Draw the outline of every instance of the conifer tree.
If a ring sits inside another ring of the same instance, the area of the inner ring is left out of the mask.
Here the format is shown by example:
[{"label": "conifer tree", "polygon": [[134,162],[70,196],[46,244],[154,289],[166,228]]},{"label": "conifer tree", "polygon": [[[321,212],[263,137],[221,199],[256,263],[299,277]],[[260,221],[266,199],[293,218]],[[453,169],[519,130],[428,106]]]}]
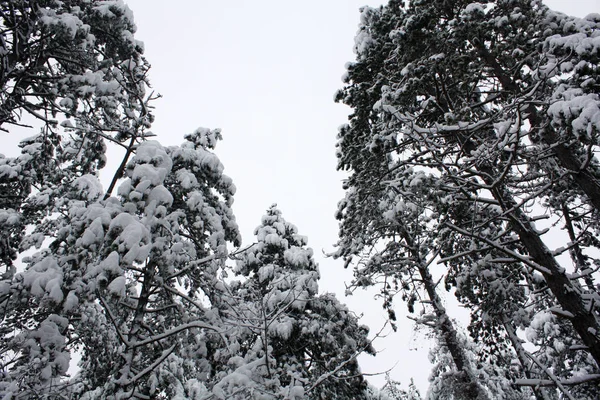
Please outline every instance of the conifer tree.
[{"label": "conifer tree", "polygon": [[[9,1],[1,2],[0,63],[0,129],[10,131],[16,126],[36,125],[40,133],[21,142],[21,154],[14,158],[0,156],[0,288],[0,394],[6,398],[159,399],[256,398],[362,398],[366,385],[355,358],[363,351],[372,352],[365,327],[358,325],[357,318],[331,295],[317,295],[318,270],[304,238],[273,209],[265,220],[256,247],[241,253],[240,269],[241,283],[226,279],[229,248],[241,245],[237,225],[231,208],[235,187],[214,152],[221,131],[201,128],[188,135],[182,145],[167,147],[149,139],[153,94],[147,94],[149,65],[143,58],[143,45],[134,38],[135,26],[132,13],[122,1]],[[107,166],[105,153],[109,145],[123,149],[121,163]],[[263,260],[272,267],[264,276],[253,270]],[[110,183],[105,189],[99,179],[100,171],[109,173]]]},{"label": "conifer tree", "polygon": [[366,384],[360,373],[356,357],[363,351],[374,352],[367,338],[368,329],[358,324],[357,318],[331,294],[318,295],[318,268],[313,258],[312,250],[306,247],[307,239],[298,234],[295,226],[286,221],[276,207],[272,206],[263,218],[260,226],[255,230],[256,242],[240,254],[235,271],[243,280],[232,286],[230,319],[237,322],[244,334],[237,334],[238,347],[244,349],[229,361],[230,368],[222,373],[223,379],[215,386],[222,390],[221,398],[259,398],[360,399],[366,397]]},{"label": "conifer tree", "polygon": [[[346,198],[340,204],[341,235],[339,257],[368,259],[369,270],[358,268],[356,283],[370,285],[371,270],[382,276],[398,275],[405,267],[402,257],[380,258],[378,250],[403,241],[402,236],[390,234],[390,223],[404,227],[411,222],[389,214],[409,203],[423,208],[422,215],[435,223],[422,224],[417,247],[448,268],[446,282],[473,311],[471,331],[476,341],[484,339],[500,361],[505,356],[499,352],[509,344],[524,364],[530,365],[512,332],[517,328],[525,329],[535,315],[549,311],[565,321],[574,342],[567,352],[570,375],[552,380],[557,388],[579,376],[578,383],[596,379],[600,363],[598,297],[592,266],[596,242],[591,237],[597,228],[595,139],[599,127],[596,120],[597,94],[591,93],[597,61],[592,44],[598,34],[596,16],[578,19],[554,13],[538,1],[413,1],[408,5],[396,0],[378,9],[364,8],[356,42],[357,62],[349,64],[345,87],[336,98],[353,108],[349,124],[341,128],[338,143],[338,168],[349,171]],[[571,239],[569,246],[551,250],[544,234],[560,223],[566,223],[563,233]],[[407,179],[403,171],[413,171],[429,178],[426,185]],[[570,252],[573,262],[571,266],[558,256]],[[506,304],[505,312],[496,312],[494,304]],[[534,291],[542,301],[530,303]],[[542,368],[548,379],[551,368],[543,364]],[[585,378],[575,371],[581,366],[586,372]]]},{"label": "conifer tree", "polygon": [[[14,159],[0,157],[0,184],[2,188],[0,219],[9,227],[0,234],[1,261],[5,268],[0,285],[0,306],[3,318],[0,342],[2,370],[0,393],[17,398],[52,398],[60,395],[81,398],[131,397],[152,398],[192,397],[207,392],[206,383],[212,369],[214,348],[220,346],[222,327],[217,313],[211,311],[218,303],[215,291],[229,246],[240,242],[231,208],[235,188],[212,151],[221,133],[202,128],[187,136],[183,146],[168,148],[147,140],[152,116],[149,105],[154,96],[146,94],[148,65],[142,57],[143,45],[132,37],[135,29],[131,11],[120,1],[51,2],[14,0],[2,3],[2,124],[3,129],[30,122],[19,118],[26,113],[41,123],[40,134],[21,142],[21,155]],[[97,179],[100,169],[107,169],[105,151],[108,144],[124,148],[123,161],[108,173],[113,177],[105,190]],[[33,248],[37,250],[17,268],[14,258]],[[75,356],[82,358],[74,376],[66,376]]]}]

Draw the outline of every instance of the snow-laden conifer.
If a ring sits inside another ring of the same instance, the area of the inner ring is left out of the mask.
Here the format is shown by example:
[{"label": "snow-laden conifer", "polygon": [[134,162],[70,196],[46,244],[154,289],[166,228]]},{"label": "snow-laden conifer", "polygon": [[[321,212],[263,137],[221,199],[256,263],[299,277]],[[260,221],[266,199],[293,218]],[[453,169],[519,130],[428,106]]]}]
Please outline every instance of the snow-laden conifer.
[{"label": "snow-laden conifer", "polygon": [[[231,207],[235,188],[212,151],[221,134],[203,128],[189,135],[182,146],[168,148],[146,140],[151,119],[147,74],[149,67],[142,55],[143,45],[133,37],[135,30],[132,13],[122,1],[42,2],[7,1],[2,3],[1,129],[11,130],[14,125],[34,124],[38,133],[21,142],[21,155],[14,158],[0,157],[0,219],[5,227],[0,234],[0,261],[4,269],[0,286],[0,302],[3,318],[0,349],[2,366],[1,393],[18,398],[46,398],[61,395],[85,398],[198,396],[212,369],[211,342],[220,347],[222,327],[215,309],[218,299],[214,294],[229,245],[240,243]],[[107,166],[105,151],[108,145],[124,148],[121,164]],[[99,170],[107,171],[111,184],[105,189],[99,181]]]},{"label": "snow-laden conifer", "polygon": [[230,354],[226,368],[217,375],[219,379],[213,390],[219,398],[236,399],[262,398],[267,399],[320,399],[324,398],[355,399],[366,397],[366,384],[360,373],[356,358],[362,351],[373,352],[367,337],[368,329],[358,324],[357,317],[331,294],[318,294],[319,272],[306,238],[298,234],[296,227],[284,219],[276,207],[272,206],[263,218],[260,226],[255,230],[256,242],[239,254],[236,270],[242,281],[232,284],[230,296],[231,309],[227,313],[228,319],[236,328],[234,352]]},{"label": "snow-laden conifer", "polygon": [[[78,197],[62,200],[68,203],[68,213],[55,221],[60,227],[50,245],[26,260],[26,269],[3,283],[5,316],[13,334],[4,336],[5,356],[14,358],[14,364],[7,363],[6,388],[16,394],[49,393],[68,389],[85,398],[100,396],[170,396],[193,380],[209,374],[211,370],[206,342],[221,340],[219,334],[223,329],[216,314],[212,313],[215,286],[227,252],[227,243],[239,243],[237,228],[230,208],[234,188],[230,179],[222,174],[223,167],[210,150],[216,132],[202,129],[190,135],[181,147],[164,148],[158,142],[146,141],[139,145],[126,170],[126,178],[120,186],[117,197],[102,198],[103,192],[97,178],[85,176],[74,183]],[[78,373],[68,381],[65,376],[72,355],[81,356]]]},{"label": "snow-laden conifer", "polygon": [[[380,252],[402,244],[402,237],[389,232],[392,224],[404,227],[419,221],[414,218],[403,219],[399,212],[422,206],[422,216],[436,222],[422,225],[415,248],[448,268],[446,282],[473,311],[471,331],[477,341],[483,339],[490,347],[485,352],[507,351],[518,356],[522,374],[551,380],[562,393],[561,382],[574,383],[580,366],[590,381],[597,379],[600,351],[597,297],[594,274],[597,222],[597,161],[594,157],[598,124],[593,86],[597,30],[596,16],[579,19],[552,12],[539,1],[500,1],[411,1],[409,5],[394,0],[379,9],[364,8],[356,43],[357,61],[348,65],[346,84],[336,98],[354,108],[347,124],[340,129],[338,147],[339,168],[349,171],[346,197],[340,204],[341,234],[339,256],[360,259],[356,284],[374,284],[373,273],[380,277],[398,276],[407,266],[404,257],[380,258]],[[537,314],[548,311],[563,319],[574,342],[563,361],[571,375],[550,378],[551,364],[534,363],[520,345],[514,331],[527,326]],[[549,245],[547,232],[559,232],[570,243],[556,250]],[[430,178],[425,186],[404,176],[408,169]],[[496,361],[504,359],[505,371],[510,370],[510,355],[495,353]],[[385,293],[406,292],[402,285],[392,286]],[[519,384],[536,382],[525,377]]]}]

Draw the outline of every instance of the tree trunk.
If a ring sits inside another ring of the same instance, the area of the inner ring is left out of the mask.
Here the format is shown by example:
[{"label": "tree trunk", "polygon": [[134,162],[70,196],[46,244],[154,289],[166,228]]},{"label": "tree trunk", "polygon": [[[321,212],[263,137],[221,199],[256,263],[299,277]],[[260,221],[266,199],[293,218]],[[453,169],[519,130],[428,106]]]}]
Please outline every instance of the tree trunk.
[{"label": "tree trunk", "polygon": [[437,318],[436,324],[439,328],[440,334],[450,353],[457,370],[460,375],[462,389],[466,398],[476,400],[490,400],[486,391],[477,381],[473,374],[468,358],[464,349],[459,340],[457,332],[436,290],[436,284],[427,266],[427,264],[421,257],[410,234],[406,230],[402,230],[402,235],[416,263],[419,274]]},{"label": "tree trunk", "polygon": [[[511,224],[514,230],[518,235],[521,242],[533,261],[546,269],[543,275],[549,288],[564,311],[572,315],[570,319],[573,326],[600,368],[600,325],[596,318],[586,305],[579,286],[568,278],[564,269],[559,265],[551,251],[545,244],[536,230],[523,211],[518,206],[511,194],[500,185],[491,189],[493,196],[500,204],[503,210],[511,220]],[[494,171],[490,167],[478,168],[482,173],[482,178],[489,186],[494,183]]]},{"label": "tree trunk", "polygon": [[[594,314],[588,308],[582,297],[581,288],[567,277],[565,270],[559,265],[551,251],[542,240],[532,223],[502,182],[496,180],[501,174],[486,161],[478,163],[475,167],[484,183],[489,186],[492,195],[509,219],[512,227],[519,237],[520,241],[533,261],[539,265],[544,267],[546,271],[542,273],[549,288],[564,311],[571,314],[570,320],[574,328],[600,368],[600,325]],[[471,154],[478,148],[471,139],[458,133],[456,139],[463,144],[466,153]]]},{"label": "tree trunk", "polygon": [[465,398],[476,400],[488,400],[489,398],[484,388],[479,384],[474,376],[467,356],[464,349],[461,345],[456,331],[436,291],[434,279],[429,272],[427,267],[420,265],[418,270],[432,306],[437,318],[437,326],[439,326],[441,335],[450,353],[462,380],[462,387],[464,391]]},{"label": "tree trunk", "polygon": [[[540,118],[538,111],[533,104],[528,104],[525,109],[527,115],[527,119],[531,126],[531,130],[538,130],[542,141],[551,149],[556,159],[561,166],[569,171],[578,187],[585,193],[590,203],[596,210],[600,212],[600,182],[596,176],[590,172],[589,168],[580,161],[574,154],[573,150],[568,147],[561,139],[559,134],[548,124],[542,124],[542,118]],[[500,82],[503,88],[512,93],[517,94],[520,90],[513,80],[504,70],[492,54],[480,43],[473,43],[479,50],[481,57],[488,66],[492,68],[496,77]]]}]

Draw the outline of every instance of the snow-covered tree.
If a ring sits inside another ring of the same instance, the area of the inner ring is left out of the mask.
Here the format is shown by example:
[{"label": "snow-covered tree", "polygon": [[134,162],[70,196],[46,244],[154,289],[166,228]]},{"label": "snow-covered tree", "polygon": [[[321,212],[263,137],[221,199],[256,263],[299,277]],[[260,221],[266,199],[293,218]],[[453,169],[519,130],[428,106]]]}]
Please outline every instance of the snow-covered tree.
[{"label": "snow-covered tree", "polygon": [[379,390],[372,388],[370,395],[369,400],[422,400],[422,397],[413,380],[411,379],[407,390],[403,390],[401,383],[392,379],[388,372],[386,375],[386,384]]},{"label": "snow-covered tree", "polygon": [[349,262],[354,256],[360,261],[355,270],[356,286],[369,286],[381,283],[381,294],[391,319],[396,320],[392,306],[395,295],[399,293],[407,304],[409,312],[414,313],[416,303],[426,304],[421,314],[416,320],[434,329],[436,335],[440,335],[449,348],[456,367],[456,377],[461,376],[464,384],[462,388],[473,398],[487,398],[486,393],[473,374],[471,362],[458,338],[458,333],[437,291],[438,281],[434,278],[430,268],[440,253],[439,246],[427,232],[439,230],[438,208],[444,206],[438,188],[439,182],[436,177],[420,171],[398,165],[394,171],[385,172],[385,178],[395,183],[386,186],[374,187],[362,184],[367,182],[364,172],[371,168],[366,167],[348,180],[358,183],[340,204],[338,216],[342,221],[341,228],[342,235],[337,255],[345,257]]},{"label": "snow-covered tree", "polygon": [[[0,244],[1,263],[5,270],[2,276],[0,300],[3,322],[0,350],[2,359],[2,392],[19,397],[41,397],[61,392],[71,356],[86,340],[74,326],[90,327],[83,322],[88,312],[99,325],[103,316],[94,315],[98,303],[90,300],[95,294],[80,292],[86,263],[103,256],[95,249],[77,248],[75,238],[87,228],[83,210],[95,211],[104,191],[97,178],[98,171],[105,166],[106,141],[128,148],[128,156],[143,138],[152,119],[148,106],[150,99],[146,94],[148,66],[142,57],[142,45],[132,37],[135,30],[131,12],[121,1],[2,1],[0,44],[2,48],[0,72],[0,128],[9,131],[15,126],[39,128],[39,133],[21,142],[21,155],[13,159],[0,157],[0,184],[2,188],[0,218],[6,228],[2,230]],[[13,260],[33,247],[43,250],[23,260],[25,271],[18,271]],[[118,348],[108,335],[103,337],[112,351]],[[104,229],[98,219],[89,234]],[[123,171],[112,171],[116,181]],[[90,334],[101,335],[102,331],[87,330]]]},{"label": "snow-covered tree", "polygon": [[255,230],[256,242],[238,255],[236,272],[242,280],[232,285],[230,297],[231,309],[228,313],[230,323],[237,327],[236,350],[229,359],[228,368],[221,372],[216,387],[221,390],[221,398],[324,399],[358,399],[366,397],[366,384],[360,372],[356,358],[362,352],[374,352],[367,337],[368,329],[358,324],[357,318],[331,294],[318,295],[319,272],[306,238],[298,234],[295,226],[286,221],[276,207],[272,206],[263,218],[260,226]]},{"label": "snow-covered tree", "polygon": [[[69,389],[85,398],[112,394],[134,396],[172,396],[181,388],[211,371],[206,341],[218,341],[222,327],[211,311],[219,271],[227,254],[227,243],[239,244],[237,229],[230,207],[234,189],[230,179],[222,174],[222,166],[210,150],[219,136],[218,132],[202,129],[190,135],[181,147],[164,148],[156,142],[146,141],[138,146],[126,170],[126,178],[120,186],[118,197],[103,198],[102,188],[95,177],[87,175],[74,182],[73,191],[81,198],[65,198],[69,212],[56,219],[57,233],[48,246],[25,261],[26,269],[3,282],[5,325],[11,328],[4,341],[7,372],[4,376],[7,388],[17,396],[48,395]],[[80,372],[69,381],[64,380],[70,358],[76,350],[81,355]]]},{"label": "snow-covered tree", "polygon": [[52,126],[58,125],[58,116],[74,117],[77,123],[77,129],[86,130],[89,135],[86,140],[98,144],[98,135],[123,137],[129,135],[139,121],[132,116],[139,111],[144,92],[139,88],[144,86],[147,67],[141,55],[143,50],[142,43],[134,39],[135,27],[131,10],[121,1],[72,1],[64,2],[41,0],[11,0],[2,2],[0,43],[2,58],[0,69],[0,126],[6,131],[10,125],[30,124],[29,120],[21,121],[25,114]]},{"label": "snow-covered tree", "polygon": [[[135,28],[132,13],[122,1],[28,1],[13,0],[2,2],[0,45],[1,49],[0,82],[0,129],[8,130],[15,126],[40,128],[39,134],[22,142],[22,156],[15,160],[1,158],[2,171],[0,175],[2,219],[11,228],[3,233],[0,245],[1,262],[11,270],[10,264],[16,256],[23,228],[29,224],[50,228],[43,221],[56,200],[63,198],[75,179],[87,174],[94,174],[106,164],[106,142],[112,142],[127,149],[128,155],[145,135],[153,117],[148,103],[153,97],[146,94],[148,65],[142,57],[143,44],[133,38]],[[124,171],[118,169],[108,193]]]},{"label": "snow-covered tree", "polygon": [[[364,8],[356,41],[357,61],[348,65],[346,84],[336,98],[354,109],[348,124],[340,129],[338,148],[339,168],[351,172],[346,182],[347,196],[340,204],[341,235],[339,256],[358,259],[356,284],[371,285],[373,272],[385,277],[399,276],[406,267],[409,250],[427,255],[429,263],[440,263],[447,267],[447,287],[455,286],[460,300],[473,309],[471,331],[476,341],[485,340],[496,361],[523,353],[515,336],[507,333],[526,328],[536,314],[549,311],[564,319],[574,343],[569,349],[566,371],[595,380],[600,363],[598,297],[593,270],[598,208],[596,204],[597,161],[594,157],[598,127],[598,99],[592,88],[597,61],[593,44],[598,34],[597,16],[579,19],[552,12],[539,1],[522,0],[472,1],[391,1],[380,9]],[[544,235],[548,231],[568,236],[572,243],[562,248],[551,250]],[[393,247],[404,247],[406,251],[384,259],[380,255]],[[411,231],[412,241],[390,230],[394,225]],[[524,374],[532,361],[519,356]],[[385,291],[407,291],[388,282]],[[533,286],[540,301],[529,304]],[[560,256],[570,252],[573,262]],[[566,222],[566,229],[552,228]]]},{"label": "snow-covered tree", "polygon": [[[143,46],[132,37],[135,29],[132,13],[122,1],[10,1],[2,2],[1,125],[7,130],[16,125],[41,125],[39,134],[21,142],[21,155],[13,159],[0,156],[0,220],[6,228],[0,234],[0,262],[4,268],[0,285],[0,306],[3,319],[0,342],[0,393],[13,398],[46,398],[60,396],[99,398],[125,396],[141,398],[192,398],[207,390],[205,385],[213,368],[215,348],[223,341],[215,293],[229,245],[240,243],[231,207],[234,187],[213,151],[221,133],[202,128],[187,136],[183,146],[167,148],[146,140],[152,118],[149,103],[153,97],[146,94],[148,65],[142,57]],[[104,154],[108,144],[124,148],[123,161],[110,171]],[[97,179],[102,168],[113,178],[105,190]],[[66,376],[76,357],[81,359],[75,376]],[[25,258],[24,251],[38,250]]]}]

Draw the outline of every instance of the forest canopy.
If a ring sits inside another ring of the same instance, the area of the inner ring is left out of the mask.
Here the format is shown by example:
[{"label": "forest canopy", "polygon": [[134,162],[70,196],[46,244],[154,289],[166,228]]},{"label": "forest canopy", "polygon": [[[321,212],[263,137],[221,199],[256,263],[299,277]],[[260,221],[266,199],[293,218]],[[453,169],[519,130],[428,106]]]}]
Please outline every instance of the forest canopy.
[{"label": "forest canopy", "polygon": [[[369,386],[356,358],[363,353],[375,355],[374,334],[332,294],[319,292],[320,271],[308,242],[275,204],[268,208],[245,246],[233,211],[235,185],[214,151],[223,134],[220,129],[199,128],[181,136],[181,145],[165,145],[151,132],[156,98],[142,42],[137,39],[133,13],[122,0],[10,0],[0,2],[0,129],[5,136],[27,129],[31,135],[19,143],[19,156],[0,156],[0,391],[2,399],[318,399],[415,400],[423,398],[408,376],[400,384],[389,377],[381,390]],[[600,309],[599,260],[600,165],[597,158],[600,115],[598,68],[600,57],[600,14],[574,18],[550,10],[539,0],[450,1],[440,0],[391,1],[382,7],[362,7],[353,60],[335,99],[352,110],[337,135],[337,168],[347,174],[338,210],[339,240],[333,255],[355,272],[347,290],[376,288],[392,327],[400,326],[395,307],[402,301],[415,325],[427,330],[434,342],[428,399],[592,400],[600,396]],[[451,294],[471,314],[466,331],[457,323],[443,298]],[[110,148],[119,148],[122,158],[109,161]]]}]

